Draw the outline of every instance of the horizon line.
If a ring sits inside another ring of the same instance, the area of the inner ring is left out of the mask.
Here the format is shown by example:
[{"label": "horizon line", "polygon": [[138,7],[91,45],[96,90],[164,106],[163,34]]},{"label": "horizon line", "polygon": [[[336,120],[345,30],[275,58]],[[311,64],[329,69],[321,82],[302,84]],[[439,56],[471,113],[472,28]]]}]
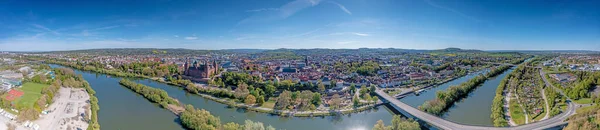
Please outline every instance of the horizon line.
[{"label": "horizon line", "polygon": [[367,47],[355,48],[269,48],[239,48],[217,49],[199,49],[177,48],[154,48],[150,47],[146,48],[145,47],[133,48],[124,47],[122,48],[95,48],[83,49],[61,50],[43,50],[21,51],[6,51],[0,50],[0,52],[50,52],[73,51],[91,50],[112,49],[172,49],[195,50],[215,51],[232,50],[278,50],[285,49],[296,50],[300,50],[304,49],[306,50],[317,49],[340,50],[347,50],[370,49],[388,49],[411,50],[421,50],[425,51],[440,50],[454,48],[462,50],[467,50],[486,51],[490,52],[499,51],[581,51],[596,52],[600,52],[600,50],[586,50],[580,49],[582,50],[572,49],[550,49],[546,50],[540,49],[489,49],[471,49],[452,47],[433,49],[425,49],[403,48],[396,48],[392,47],[386,48],[371,48]]}]

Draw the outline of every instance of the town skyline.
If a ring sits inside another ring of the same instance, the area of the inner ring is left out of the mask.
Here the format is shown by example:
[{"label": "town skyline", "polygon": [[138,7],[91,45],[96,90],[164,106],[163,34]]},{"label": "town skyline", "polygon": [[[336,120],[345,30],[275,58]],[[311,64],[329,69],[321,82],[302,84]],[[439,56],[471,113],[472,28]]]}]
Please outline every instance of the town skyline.
[{"label": "town skyline", "polygon": [[0,2],[0,51],[41,51],[74,50],[102,48],[173,48],[206,49],[210,50],[256,48],[266,49],[289,48],[335,48],[397,48],[420,49],[441,49],[451,47],[485,50],[600,50],[600,33],[599,12],[595,5],[599,5],[598,1],[554,2],[532,1],[479,1],[469,2],[426,0],[402,1],[387,0],[375,1],[354,0],[350,1],[320,0],[254,1],[166,1],[159,0],[138,2],[118,1],[106,2],[84,1],[69,2],[25,1],[12,1]]},{"label": "town skyline", "polygon": [[451,49],[456,49],[470,51],[498,52],[550,52],[554,51],[559,52],[600,52],[599,50],[589,50],[581,49],[583,50],[569,49],[559,49],[541,50],[543,49],[537,50],[522,49],[508,50],[482,50],[478,49],[460,48],[454,47],[438,48],[424,49],[402,48],[395,48],[391,47],[385,48],[370,48],[366,47],[358,48],[234,48],[212,49],[204,49],[182,48],[137,48],[133,47],[131,48],[96,48],[84,49],[62,50],[42,50],[20,51],[10,51],[0,50],[0,52],[46,52],[76,51],[99,50],[111,50],[120,49],[124,50],[131,49],[138,49],[161,50],[182,50],[215,51],[257,51],[280,50],[316,50],[320,49],[327,50],[350,50],[367,49],[371,49],[375,50],[380,49],[394,49],[398,50],[421,51],[431,51]]}]

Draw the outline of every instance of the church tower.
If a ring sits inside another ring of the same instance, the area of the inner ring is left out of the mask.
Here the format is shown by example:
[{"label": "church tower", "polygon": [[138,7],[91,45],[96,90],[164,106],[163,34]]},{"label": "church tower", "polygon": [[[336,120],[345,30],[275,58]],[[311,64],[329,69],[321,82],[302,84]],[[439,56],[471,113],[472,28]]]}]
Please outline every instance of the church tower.
[{"label": "church tower", "polygon": [[189,60],[187,57],[186,59],[183,69],[184,67],[184,75],[188,75],[189,65]]},{"label": "church tower", "polygon": [[309,63],[308,56],[305,56],[305,63],[308,67]]},{"label": "church tower", "polygon": [[217,72],[218,74],[219,66],[216,61],[217,60],[213,60],[213,66],[215,75]]}]

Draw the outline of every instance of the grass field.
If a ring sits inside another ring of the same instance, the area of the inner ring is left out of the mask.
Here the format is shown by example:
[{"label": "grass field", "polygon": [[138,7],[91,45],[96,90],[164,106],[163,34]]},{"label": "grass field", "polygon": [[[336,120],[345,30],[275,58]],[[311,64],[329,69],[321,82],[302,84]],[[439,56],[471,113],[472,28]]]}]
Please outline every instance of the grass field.
[{"label": "grass field", "polygon": [[26,82],[28,83],[23,84],[21,88],[19,88],[17,89],[24,92],[24,95],[13,102],[15,102],[17,106],[23,106],[27,108],[29,108],[33,107],[33,104],[40,98],[42,94],[41,95],[42,88],[47,87],[48,85]]},{"label": "grass field", "polygon": [[510,103],[509,106],[510,115],[512,119],[516,124],[520,125],[525,123],[525,117],[523,112],[521,108],[516,101],[517,100],[513,98]]},{"label": "grass field", "polygon": [[592,105],[590,106],[582,107],[577,109],[576,112],[582,112],[580,113],[586,112],[592,110],[597,110],[600,106],[596,105]]},{"label": "grass field", "polygon": [[262,106],[260,107],[267,108],[272,108],[270,109],[274,108],[275,103],[276,101],[272,98],[268,100],[269,101],[264,102]]},{"label": "grass field", "polygon": [[592,102],[591,98],[584,98],[576,100],[573,101],[579,104],[587,104],[592,103]]},{"label": "grass field", "polygon": [[567,107],[568,106],[564,103],[558,103],[557,105],[559,106],[562,111],[566,111]]},{"label": "grass field", "polygon": [[387,93],[387,94],[391,96],[393,96],[397,94],[403,92],[400,90],[390,90],[385,92]]}]

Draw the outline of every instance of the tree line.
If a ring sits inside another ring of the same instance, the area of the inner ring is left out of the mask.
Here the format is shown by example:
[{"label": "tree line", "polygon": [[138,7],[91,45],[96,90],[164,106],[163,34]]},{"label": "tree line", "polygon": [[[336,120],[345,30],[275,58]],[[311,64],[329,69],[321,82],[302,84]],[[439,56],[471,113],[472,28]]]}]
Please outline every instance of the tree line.
[{"label": "tree line", "polygon": [[[230,122],[225,124],[221,124],[220,118],[212,115],[210,112],[203,109],[197,109],[190,105],[185,105],[184,109],[181,113],[177,113],[181,122],[183,126],[189,129],[198,130],[245,130],[249,129],[256,130],[276,130],[271,126],[266,127],[260,122],[254,122],[250,120],[246,120],[245,124],[241,125],[233,122]],[[145,85],[136,83],[132,81],[126,79],[122,79],[119,83],[124,86],[132,90],[137,93],[143,95],[147,99],[152,102],[161,104],[162,108],[168,108],[167,104],[168,105],[175,105],[180,106],[181,104],[167,94],[164,90],[147,86]]]},{"label": "tree line", "polygon": [[228,123],[222,124],[219,117],[213,116],[210,112],[203,109],[197,109],[190,105],[185,105],[185,111],[181,113],[179,117],[183,125],[187,128],[195,130],[275,130],[275,128],[269,125],[265,127],[264,123],[258,122],[254,122],[250,120],[245,120],[245,124],[238,124],[234,122],[230,122]]},{"label": "tree line", "polygon": [[160,104],[162,107],[167,108],[169,104],[173,104],[178,105],[180,104],[172,98],[168,96],[167,92],[161,89],[151,87],[141,84],[136,83],[127,79],[122,79],[118,82],[125,87],[130,89],[139,94],[143,95],[144,97],[152,102]]},{"label": "tree line", "polygon": [[[89,124],[87,130],[99,130],[100,126],[98,122],[98,110],[99,112],[98,98],[96,97],[96,93],[86,80],[80,74],[76,74],[72,69],[66,68],[56,68],[52,70],[55,72],[55,82],[49,87],[42,89],[42,93],[48,95],[48,97],[53,97],[58,90],[60,84],[64,87],[83,88],[85,89],[90,97],[91,114],[91,118],[89,120]],[[47,101],[52,101],[52,98],[45,100]],[[42,102],[41,100],[37,102]]]},{"label": "tree line", "polygon": [[503,127],[508,126],[508,123],[505,118],[504,107],[505,102],[504,91],[506,88],[511,77],[517,73],[522,72],[520,71],[525,66],[521,65],[520,65],[511,73],[502,79],[498,86],[496,90],[495,97],[494,97],[491,109],[492,112],[490,116],[494,124],[494,126],[499,127]]},{"label": "tree line", "polygon": [[[299,91],[294,92],[288,91],[286,90],[281,93],[277,99],[274,108],[275,109],[281,110],[296,109],[303,111],[314,110],[321,104],[321,94],[317,93],[315,93],[306,90],[301,92]],[[339,99],[339,94],[338,97]]]},{"label": "tree line", "polygon": [[419,130],[421,129],[419,124],[418,122],[411,119],[404,119],[399,115],[394,115],[391,122],[391,125],[387,126],[386,126],[382,120],[378,120],[377,122],[372,129],[373,130]]}]

